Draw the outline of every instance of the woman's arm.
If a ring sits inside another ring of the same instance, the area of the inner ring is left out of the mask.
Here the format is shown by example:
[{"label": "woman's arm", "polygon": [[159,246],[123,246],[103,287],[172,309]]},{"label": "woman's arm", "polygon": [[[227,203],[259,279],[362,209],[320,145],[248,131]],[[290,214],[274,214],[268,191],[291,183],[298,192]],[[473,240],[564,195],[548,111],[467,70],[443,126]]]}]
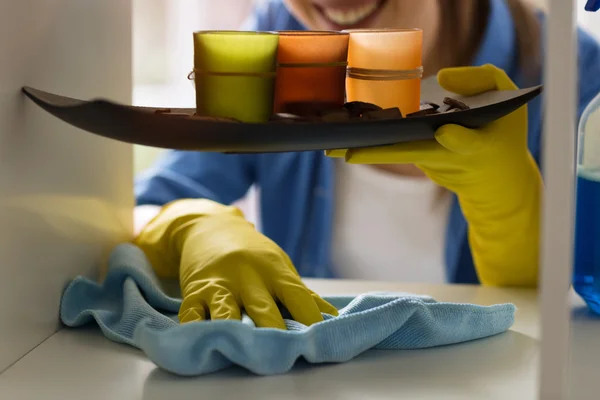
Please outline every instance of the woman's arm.
[{"label": "woman's arm", "polygon": [[136,205],[154,205],[161,206],[175,200],[187,198],[206,198],[224,204],[231,204],[244,196],[255,180],[255,166],[258,155],[229,155],[218,153],[178,151],[172,150],[166,152],[151,168],[136,177],[134,186]]}]

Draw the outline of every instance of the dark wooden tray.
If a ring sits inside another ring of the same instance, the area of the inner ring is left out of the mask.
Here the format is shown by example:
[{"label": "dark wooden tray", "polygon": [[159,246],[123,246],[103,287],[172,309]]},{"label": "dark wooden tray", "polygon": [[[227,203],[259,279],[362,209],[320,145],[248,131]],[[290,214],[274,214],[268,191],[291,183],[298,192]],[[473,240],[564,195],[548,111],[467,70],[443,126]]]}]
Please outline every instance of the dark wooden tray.
[{"label": "dark wooden tray", "polygon": [[[510,113],[529,102],[541,93],[543,87],[538,86],[514,91],[493,91],[472,97],[450,96],[466,103],[471,109],[463,111],[412,118],[373,121],[289,123],[277,122],[254,124],[203,120],[198,118],[165,114],[155,114],[158,108],[128,106],[101,99],[86,101],[65,97],[28,87],[23,88],[24,93],[39,106],[54,116],[82,130],[108,138],[124,142],[162,148],[232,153],[250,153],[324,150],[385,145],[433,138],[435,130],[442,125],[452,123],[471,128],[478,128]],[[448,94],[442,90],[434,79],[423,80],[422,99],[440,104]],[[171,109],[173,113],[193,114],[195,109]]]}]

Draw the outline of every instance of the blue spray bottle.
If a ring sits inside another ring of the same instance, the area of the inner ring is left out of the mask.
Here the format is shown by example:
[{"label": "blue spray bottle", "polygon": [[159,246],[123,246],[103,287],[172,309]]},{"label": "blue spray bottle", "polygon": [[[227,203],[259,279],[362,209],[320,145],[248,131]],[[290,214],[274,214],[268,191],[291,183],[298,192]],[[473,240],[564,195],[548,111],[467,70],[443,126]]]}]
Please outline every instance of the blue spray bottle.
[{"label": "blue spray bottle", "polygon": [[[577,181],[577,190],[575,230],[574,267],[573,285],[574,289],[584,300],[594,313],[600,314],[600,94],[598,94],[585,109],[580,120],[578,130]],[[600,9],[600,0],[588,0],[584,10],[594,12]]]}]

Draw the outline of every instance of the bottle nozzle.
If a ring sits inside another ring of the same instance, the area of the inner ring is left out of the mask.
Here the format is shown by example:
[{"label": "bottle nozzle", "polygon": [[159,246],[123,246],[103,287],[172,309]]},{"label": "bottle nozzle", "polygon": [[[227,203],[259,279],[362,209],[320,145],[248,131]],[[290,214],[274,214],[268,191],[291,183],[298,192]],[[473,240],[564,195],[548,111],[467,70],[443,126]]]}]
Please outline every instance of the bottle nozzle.
[{"label": "bottle nozzle", "polygon": [[585,6],[585,10],[587,11],[594,12],[598,11],[600,8],[600,0],[588,0]]}]

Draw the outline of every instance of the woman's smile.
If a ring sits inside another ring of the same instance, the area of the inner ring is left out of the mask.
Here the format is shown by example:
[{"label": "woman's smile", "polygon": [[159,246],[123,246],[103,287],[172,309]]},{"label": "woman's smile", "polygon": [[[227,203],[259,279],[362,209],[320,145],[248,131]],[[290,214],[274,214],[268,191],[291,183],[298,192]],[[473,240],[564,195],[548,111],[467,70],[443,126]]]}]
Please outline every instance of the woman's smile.
[{"label": "woman's smile", "polygon": [[382,8],[386,0],[368,0],[335,2],[324,0],[315,0],[311,3],[320,16],[329,24],[332,29],[338,29],[359,27],[367,27],[371,21]]},{"label": "woman's smile", "polygon": [[286,3],[300,21],[310,29],[329,30],[338,30],[358,28],[369,28],[374,27],[379,16],[382,15],[382,11],[389,2],[388,0],[286,0]]}]

